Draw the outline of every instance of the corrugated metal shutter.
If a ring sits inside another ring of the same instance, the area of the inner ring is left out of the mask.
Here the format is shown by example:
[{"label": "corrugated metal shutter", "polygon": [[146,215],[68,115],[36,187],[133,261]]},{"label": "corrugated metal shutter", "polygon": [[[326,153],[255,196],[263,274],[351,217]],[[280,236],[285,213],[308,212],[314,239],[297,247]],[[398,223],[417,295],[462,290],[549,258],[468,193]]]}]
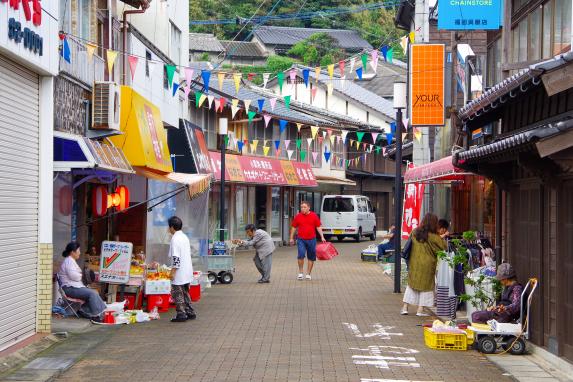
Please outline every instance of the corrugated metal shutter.
[{"label": "corrugated metal shutter", "polygon": [[0,220],[0,350],[34,333],[36,326],[36,285],[37,263],[38,221],[39,153],[39,76],[0,54]]}]

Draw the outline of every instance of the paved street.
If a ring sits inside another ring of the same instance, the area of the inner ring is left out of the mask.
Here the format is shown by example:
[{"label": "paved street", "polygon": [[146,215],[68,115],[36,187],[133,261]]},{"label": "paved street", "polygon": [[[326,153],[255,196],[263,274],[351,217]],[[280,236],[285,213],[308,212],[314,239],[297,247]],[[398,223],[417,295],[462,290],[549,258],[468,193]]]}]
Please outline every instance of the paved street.
[{"label": "paved street", "polygon": [[401,296],[392,294],[392,281],[376,264],[360,262],[360,250],[369,244],[348,243],[335,243],[341,254],[332,261],[317,263],[312,281],[296,281],[296,262],[293,248],[280,248],[274,256],[272,284],[256,284],[257,275],[250,252],[238,254],[235,281],[230,285],[216,285],[207,291],[197,306],[198,320],[179,324],[169,323],[170,314],[164,314],[160,321],[118,328],[103,328],[115,333],[60,377],[60,381],[347,381],[499,381],[512,380],[476,351],[456,352],[431,350],[424,345],[420,318],[411,315],[404,318],[398,314]]}]

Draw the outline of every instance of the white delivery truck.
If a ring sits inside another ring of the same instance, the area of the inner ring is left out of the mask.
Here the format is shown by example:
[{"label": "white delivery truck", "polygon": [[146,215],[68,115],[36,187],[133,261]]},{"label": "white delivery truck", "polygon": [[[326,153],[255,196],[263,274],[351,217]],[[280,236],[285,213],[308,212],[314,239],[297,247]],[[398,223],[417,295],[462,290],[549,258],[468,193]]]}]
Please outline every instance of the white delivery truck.
[{"label": "white delivery truck", "polygon": [[327,240],[332,237],[336,237],[340,242],[346,237],[352,237],[358,242],[365,236],[369,237],[371,241],[376,239],[376,223],[375,210],[372,206],[370,201],[366,196],[358,195],[327,195],[323,197],[320,217],[324,235]]}]

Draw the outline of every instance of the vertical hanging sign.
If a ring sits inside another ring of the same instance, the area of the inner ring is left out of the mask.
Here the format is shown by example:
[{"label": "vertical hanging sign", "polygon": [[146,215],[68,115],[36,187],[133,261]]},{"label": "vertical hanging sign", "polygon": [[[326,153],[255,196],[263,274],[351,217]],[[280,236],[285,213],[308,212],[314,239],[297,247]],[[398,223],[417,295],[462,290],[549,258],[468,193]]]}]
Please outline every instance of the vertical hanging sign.
[{"label": "vertical hanging sign", "polygon": [[445,109],[444,105],[445,87],[445,44],[412,44],[410,47],[411,67],[410,78],[410,97],[411,117],[410,121],[412,126],[443,126],[445,123]]}]

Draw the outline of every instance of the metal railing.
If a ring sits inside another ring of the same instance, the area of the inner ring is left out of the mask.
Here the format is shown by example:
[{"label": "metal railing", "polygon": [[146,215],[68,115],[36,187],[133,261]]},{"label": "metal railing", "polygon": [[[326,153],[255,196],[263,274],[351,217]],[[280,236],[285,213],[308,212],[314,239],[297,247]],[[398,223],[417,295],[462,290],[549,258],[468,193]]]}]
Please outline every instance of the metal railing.
[{"label": "metal railing", "polygon": [[[84,44],[68,35],[67,39],[70,49],[71,63],[69,63],[62,57],[60,57],[59,64],[60,71],[65,73],[83,83],[92,87],[95,81],[104,81],[105,79],[106,64],[104,59],[98,56],[96,51],[93,55],[91,60],[88,59],[87,51]],[[114,66],[118,66],[119,58]]]}]

